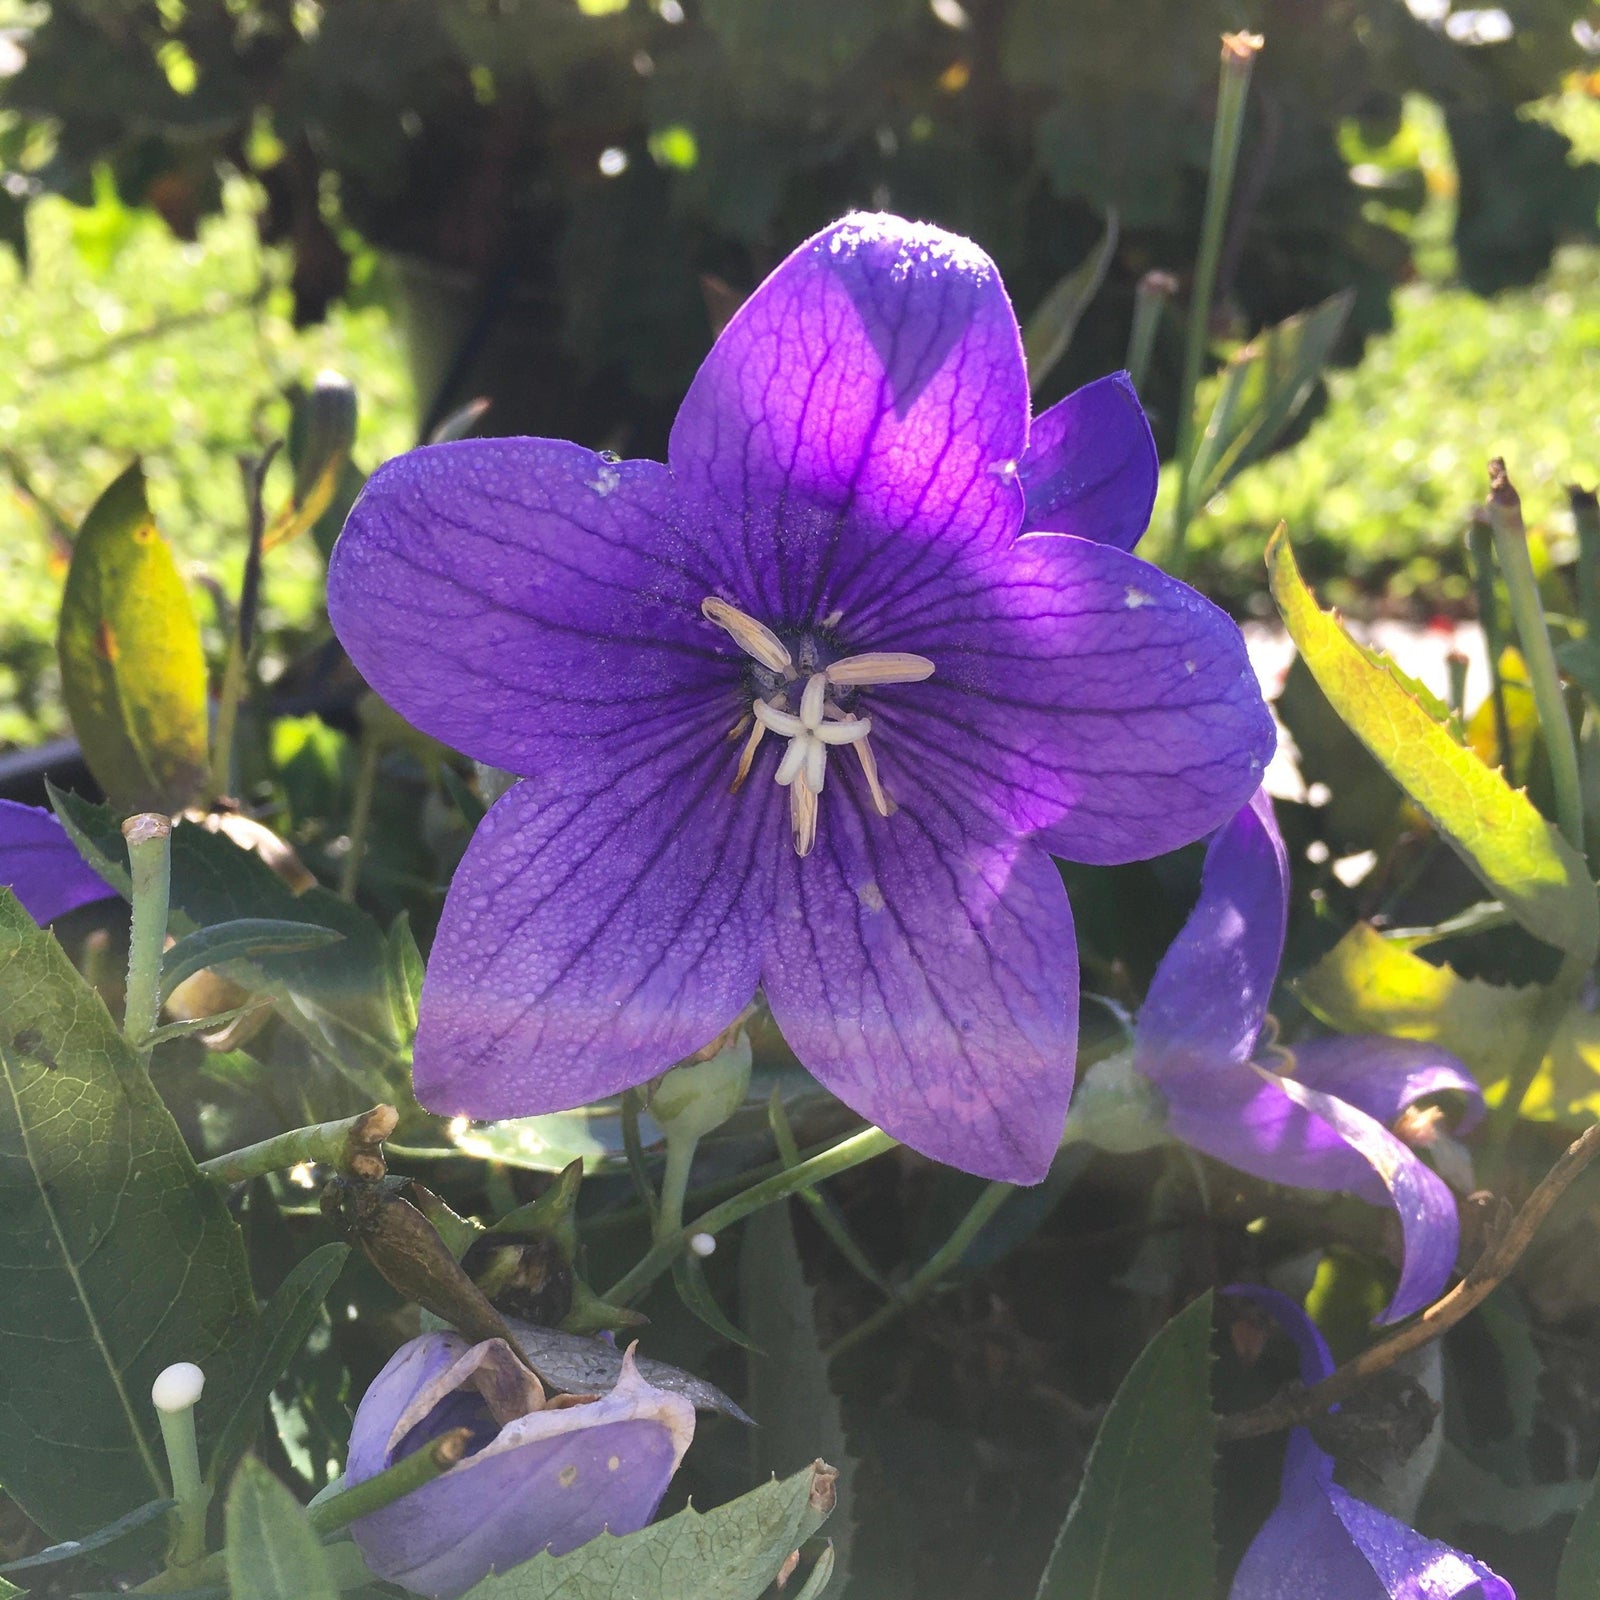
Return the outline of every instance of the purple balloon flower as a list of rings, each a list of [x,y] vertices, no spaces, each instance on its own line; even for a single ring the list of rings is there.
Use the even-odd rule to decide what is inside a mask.
[[[115,897],[115,892],[86,864],[52,811],[0,799],[0,885],[11,889],[30,916],[43,927],[73,909],[100,900]]]
[[[1454,1266],[1458,1241],[1457,1207],[1449,1187],[1389,1130],[1402,1111],[1421,1098],[1452,1090],[1467,1097],[1461,1127],[1470,1128],[1483,1114],[1481,1091],[1457,1058],[1431,1044],[1373,1036],[1350,1036],[1297,1042],[1288,1076],[1262,1063],[1261,1036],[1282,954],[1287,918],[1289,879],[1287,859],[1268,796],[1262,790],[1214,837],[1207,852],[1199,901],[1160,964],[1135,1025],[1132,1069],[1159,1095],[1158,1113],[1170,1135],[1240,1170],[1289,1186],[1350,1193],[1395,1210],[1402,1229],[1405,1259],[1394,1297],[1380,1322],[1400,1320],[1435,1298]]]
[[[1350,1495],[1333,1481],[1333,1460],[1303,1427],[1290,1432],[1278,1504],[1246,1552],[1230,1591],[1230,1600],[1516,1600],[1511,1586],[1474,1558],[1418,1533],[1401,1522]],[[1241,1286],[1228,1291],[1253,1300],[1269,1311],[1293,1341],[1299,1354],[1301,1381],[1309,1385],[1329,1375],[1335,1367],[1321,1334],[1298,1304],[1277,1292],[1257,1286]]]
[[[412,1340],[398,1350],[364,1394],[353,1422],[346,1471],[347,1485],[361,1483],[456,1427],[470,1428],[469,1455],[431,1483],[350,1524],[352,1536],[373,1572],[435,1600],[452,1600],[492,1571],[502,1572],[546,1550],[558,1556],[608,1531],[621,1536],[650,1521],[694,1434],[694,1406],[684,1397],[654,1388],[638,1374],[630,1350],[615,1388],[600,1398],[546,1397],[541,1385],[501,1339],[473,1345],[455,1333],[433,1332]]]
[[[414,1059],[417,1096],[437,1112],[491,1118],[565,1110],[646,1081],[712,1040],[760,988],[799,1060],[848,1105],[920,1151],[989,1177],[1037,1181],[1056,1151],[1073,1075],[1077,981],[1071,912],[1051,854],[1100,864],[1158,855],[1215,827],[1253,791],[1274,738],[1237,626],[1197,594],[1123,551],[1149,514],[1149,431],[1125,387],[1092,386],[1050,413],[1044,449],[1030,452],[1027,382],[1016,321],[992,262],[967,240],[892,217],[853,215],[809,241],[756,290],[718,339],[677,415],[665,467],[536,439],[460,442],[408,453],[375,473],[346,525],[329,573],[329,614],[374,689],[416,725],[473,757],[524,775],[481,824],[453,883],[428,969]],[[1024,528],[1096,525],[1110,543]],[[1133,465],[1103,481],[1093,462]]]

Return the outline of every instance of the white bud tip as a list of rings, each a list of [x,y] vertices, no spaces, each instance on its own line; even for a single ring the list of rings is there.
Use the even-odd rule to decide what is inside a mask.
[[[710,1257],[716,1249],[716,1240],[712,1234],[705,1232],[700,1232],[693,1235],[689,1241],[689,1248],[697,1257],[704,1258]]]
[[[204,1384],[204,1373],[197,1364],[186,1362],[179,1362],[165,1368],[157,1377],[152,1387],[152,1400],[157,1409],[170,1414],[193,1408],[201,1396]]]

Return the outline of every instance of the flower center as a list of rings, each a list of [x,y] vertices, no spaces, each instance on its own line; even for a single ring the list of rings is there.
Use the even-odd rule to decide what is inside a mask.
[[[840,693],[878,686],[922,681],[934,673],[934,663],[924,656],[897,652],[871,652],[842,658],[802,673],[785,643],[767,626],[715,596],[702,601],[703,615],[730,635],[736,643],[764,672],[757,675],[764,682],[729,738],[748,733],[730,789],[735,793],[744,784],[762,739],[770,732],[789,741],[776,771],[775,782],[789,789],[794,848],[800,857],[808,854],[815,843],[819,797],[824,787],[829,748],[852,746],[860,763],[875,808],[883,818],[891,815],[895,806],[882,787],[869,741],[872,719],[838,703]],[[798,706],[790,711],[790,698],[798,691]]]

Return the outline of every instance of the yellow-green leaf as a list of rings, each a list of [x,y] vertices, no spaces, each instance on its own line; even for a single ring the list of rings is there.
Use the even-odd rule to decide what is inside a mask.
[[[1368,923],[1358,923],[1295,985],[1299,997],[1314,1014],[1343,1033],[1371,1033],[1433,1042],[1458,1055],[1485,1087],[1506,1077],[1543,1002],[1542,990],[1504,987],[1461,977],[1448,967],[1431,964],[1398,941],[1385,939]]]
[[[1272,592],[1288,630],[1333,707],[1509,912],[1530,932],[1587,963],[1593,960],[1600,940],[1600,913],[1585,861],[1527,799],[1441,726],[1395,678],[1350,639],[1336,618],[1319,607],[1300,575],[1282,529],[1269,542],[1267,557]]]
[[[150,514],[141,466],[137,462],[112,483],[91,510],[77,538],[65,589],[58,639],[63,695],[89,767],[117,810],[177,812],[199,797],[207,772],[206,673],[199,630],[185,586]]]

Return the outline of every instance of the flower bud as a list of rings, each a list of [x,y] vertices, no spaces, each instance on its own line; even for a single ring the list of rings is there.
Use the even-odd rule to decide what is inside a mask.
[[[649,1111],[669,1139],[698,1139],[722,1125],[742,1105],[749,1087],[753,1053],[747,1029],[740,1027],[714,1041],[715,1053],[702,1060],[694,1060],[669,1070],[650,1087]]]
[[[310,391],[296,405],[291,427],[291,455],[295,471],[293,504],[310,512],[312,520],[325,508],[356,438],[358,410],[357,392],[341,374],[327,370],[318,374]]]
[[[365,1393],[353,1423],[346,1473],[346,1485],[356,1485],[417,1451],[451,1428],[471,1429],[467,1455],[439,1478],[352,1524],[349,1530],[372,1571],[434,1600],[454,1600],[491,1571],[503,1572],[544,1551],[560,1556],[606,1531],[622,1536],[648,1523],[693,1436],[694,1410],[687,1398],[655,1388],[639,1375],[629,1350],[615,1389],[601,1397],[547,1396],[539,1382],[498,1338],[473,1345],[457,1334],[438,1332],[413,1339],[397,1352]]]

